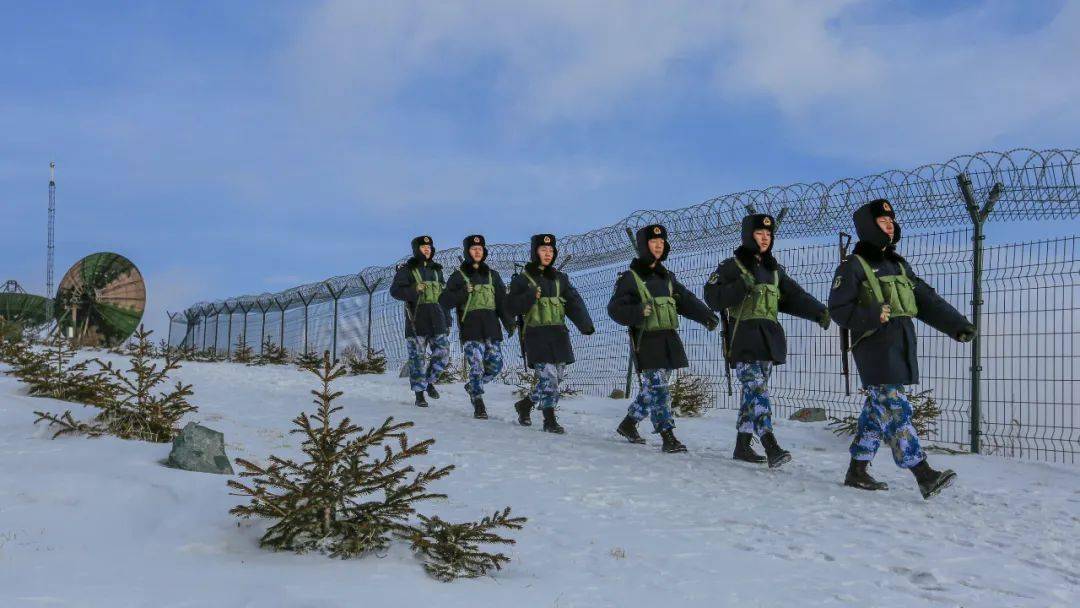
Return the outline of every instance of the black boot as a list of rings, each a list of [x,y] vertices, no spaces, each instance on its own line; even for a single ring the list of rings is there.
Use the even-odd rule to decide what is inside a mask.
[[[663,443],[662,444],[662,452],[667,453],[682,453],[687,452],[687,448],[675,437],[672,430],[668,429],[660,432]]]
[[[533,403],[529,397],[525,397],[515,403],[515,409],[518,415],[518,421],[521,426],[531,426],[531,419],[530,415]]]
[[[424,391],[419,391],[415,393],[415,405],[419,407],[428,407],[428,403],[425,398]]]
[[[870,461],[860,460],[853,459],[850,461],[848,470],[843,485],[866,490],[888,490],[887,483],[878,481],[869,474],[867,470]]]
[[[474,418],[479,419],[487,419],[488,415],[486,411],[486,406],[481,396],[472,397],[472,402],[474,409]]]
[[[765,449],[769,468],[777,468],[792,460],[791,453],[779,447],[773,434],[770,432],[764,434],[760,440]]]
[[[951,470],[937,471],[932,469],[924,459],[923,461],[911,468],[911,470],[917,481],[921,492],[924,499],[928,499],[938,494],[939,492],[952,484],[956,477],[955,472]]]
[[[543,425],[542,429],[544,432],[548,432],[556,434],[561,434],[565,433],[565,429],[559,425],[556,418],[555,408],[542,408],[543,420]]]
[[[751,448],[752,433],[737,433],[737,440],[733,455],[733,459],[752,463],[762,463],[766,461],[766,458],[760,455]]]
[[[439,399],[440,395],[436,388],[434,383],[430,383],[427,388],[427,395],[434,399]]]
[[[638,422],[628,415],[623,420],[617,428],[616,432],[628,440],[631,444],[644,444],[646,443],[645,439],[640,436],[637,429],[637,424]]]

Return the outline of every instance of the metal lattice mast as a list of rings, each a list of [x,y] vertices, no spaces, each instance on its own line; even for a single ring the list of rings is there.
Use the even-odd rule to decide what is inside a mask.
[[[49,202],[48,209],[48,232],[47,255],[47,272],[46,299],[52,299],[53,295],[54,277],[54,255],[55,243],[54,239],[55,221],[55,162],[50,162]],[[50,312],[46,309],[46,313]]]

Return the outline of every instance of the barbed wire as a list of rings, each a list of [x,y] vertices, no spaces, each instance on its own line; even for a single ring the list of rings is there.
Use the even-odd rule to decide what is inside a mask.
[[[571,272],[626,260],[631,243],[628,233],[655,222],[666,226],[672,243],[684,251],[702,250],[735,240],[748,207],[776,216],[786,209],[781,229],[787,239],[829,235],[848,226],[853,209],[874,198],[886,198],[898,205],[905,228],[913,229],[971,223],[963,198],[955,182],[961,172],[970,176],[976,192],[985,193],[998,181],[1005,189],[987,221],[1076,218],[1080,213],[1078,190],[1078,149],[1056,149],[1038,150],[1023,148],[1003,152],[988,151],[958,156],[940,164],[928,164],[908,171],[892,170],[859,178],[840,179],[828,184],[821,182],[794,184],[728,194],[690,206],[667,210],[637,210],[615,224],[559,239],[560,255]],[[398,263],[368,267],[355,274],[342,275],[276,292],[238,296],[215,302],[197,302],[182,313],[189,321],[226,312],[281,310],[388,289]],[[502,273],[512,273],[516,264],[529,260],[528,242],[490,244],[488,263]],[[437,251],[435,259],[449,268],[455,266],[463,253],[460,247]]]

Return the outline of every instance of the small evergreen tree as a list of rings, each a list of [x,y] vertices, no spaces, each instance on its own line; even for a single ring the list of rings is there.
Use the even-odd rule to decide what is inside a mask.
[[[303,370],[314,371],[322,364],[323,357],[310,351],[301,354],[294,360],[297,367]]]
[[[431,468],[418,472],[402,463],[409,458],[427,453],[434,440],[430,439],[410,445],[404,431],[412,426],[411,422],[396,423],[389,417],[378,427],[365,430],[346,417],[335,423],[333,419],[342,408],[332,402],[343,393],[331,389],[331,383],[346,374],[344,366],[333,364],[327,352],[320,368],[314,371],[321,382],[321,390],[312,390],[316,411],[310,415],[304,411],[292,421],[298,427],[291,432],[304,435],[302,450],[307,459],[303,463],[271,455],[265,467],[243,459],[235,459],[242,470],[239,476],[253,479],[250,486],[231,479],[227,484],[241,496],[250,497],[250,504],[234,506],[229,512],[242,518],[261,517],[277,520],[261,538],[260,544],[267,548],[300,552],[319,550],[332,556],[345,558],[387,548],[393,534],[411,532],[408,521],[415,511],[414,503],[446,496],[427,491],[426,485],[449,474],[453,467]]]
[[[171,441],[179,431],[179,421],[188,413],[198,410],[186,400],[193,394],[191,386],[178,382],[171,391],[154,393],[158,386],[167,381],[169,373],[181,367],[176,356],[167,357],[161,369],[151,361],[154,348],[148,337],[153,333],[140,326],[134,335],[135,341],[129,369],[125,371],[115,368],[112,363],[94,359],[102,374],[115,388],[115,392],[107,400],[87,404],[99,408],[100,412],[89,422],[75,422],[69,410],[59,415],[39,411],[36,422],[47,421],[50,427],[58,427],[53,437],[68,434],[83,434],[94,436],[109,434],[126,439],[135,439],[161,443]]]
[[[450,357],[446,366],[436,380],[436,384],[441,384],[464,383],[468,381],[468,368],[454,357]]]
[[[349,375],[378,374],[386,373],[386,358],[382,350],[376,351],[366,347],[363,350],[353,346],[349,346],[343,351],[342,356],[344,363],[348,370]]]
[[[491,569],[500,570],[510,559],[502,553],[489,553],[479,549],[478,544],[515,544],[514,540],[501,537],[494,531],[501,528],[519,530],[527,520],[522,517],[510,517],[510,507],[482,519],[478,522],[450,523],[437,518],[418,515],[420,526],[404,537],[411,541],[411,549],[423,559],[425,570],[436,579],[446,582],[459,578],[474,578],[484,575]]]
[[[513,395],[520,399],[529,395],[532,391],[536,384],[536,374],[533,370],[523,367],[518,367],[506,370],[500,374],[501,381],[505,384],[514,387]],[[562,382],[559,389],[560,398],[571,398],[580,394],[580,390],[575,388],[568,383]]]
[[[116,395],[116,388],[101,372],[91,373],[87,371],[90,361],[70,362],[77,354],[77,349],[72,341],[60,335],[55,335],[47,342],[45,350],[33,350],[27,342],[17,349],[13,349],[12,368],[8,373],[27,385],[28,395],[89,404],[97,404],[106,402]]]
[[[253,361],[254,357],[253,350],[247,342],[245,334],[241,334],[236,346],[232,351],[231,360],[238,363],[249,363]]]
[[[264,341],[262,347],[262,352],[256,357],[252,363],[254,365],[284,365],[288,363],[289,359],[289,354],[283,346],[275,345],[268,335]]]
[[[275,520],[259,541],[262,547],[299,552],[320,551],[335,557],[348,558],[386,549],[395,537],[411,541],[414,552],[421,558],[428,573],[442,581],[479,576],[506,563],[510,559],[502,553],[491,554],[480,550],[478,544],[514,544],[496,533],[496,529],[520,529],[527,519],[511,517],[509,507],[477,522],[454,524],[416,513],[415,504],[447,496],[427,490],[427,484],[447,476],[455,467],[431,467],[419,472],[403,463],[411,457],[427,454],[434,440],[430,439],[410,445],[405,430],[413,426],[411,422],[396,423],[389,417],[379,426],[364,430],[346,417],[334,421],[341,408],[333,403],[343,392],[330,389],[333,382],[348,373],[344,365],[334,363],[326,351],[320,367],[311,370],[319,378],[321,389],[312,391],[316,408],[312,414],[302,412],[292,421],[297,428],[290,431],[304,436],[301,449],[306,458],[301,462],[271,455],[266,466],[237,458],[241,477],[251,479],[251,486],[232,479],[227,482],[234,495],[250,498],[249,503],[233,507],[229,512],[241,518],[257,517]]]
[[[712,386],[706,378],[684,371],[675,371],[673,380],[670,384],[671,408],[673,415],[677,417],[699,417],[715,403],[715,394]]]
[[[912,406],[912,423],[921,438],[928,439],[937,435],[937,426],[941,411],[932,393],[933,389],[928,389],[907,396]],[[836,436],[853,435],[857,432],[859,413],[847,415],[841,418],[830,416],[827,426]],[[866,395],[865,389],[860,389],[859,394]]]

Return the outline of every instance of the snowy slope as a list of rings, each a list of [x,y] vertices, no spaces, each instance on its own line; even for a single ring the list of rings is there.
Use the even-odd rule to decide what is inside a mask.
[[[396,377],[351,377],[338,383],[346,413],[365,427],[392,415],[417,422],[412,438],[436,437],[429,461],[458,468],[435,488],[450,494],[450,501],[428,504],[426,511],[454,519],[474,519],[508,504],[530,520],[509,551],[513,562],[493,578],[444,584],[431,580],[401,544],[384,556],[347,561],[259,550],[260,523],[239,525],[226,511],[241,499],[228,495],[224,477],[173,470],[159,465],[169,446],[109,439],[49,438],[46,429],[32,426],[34,408],[65,409],[64,403],[26,397],[15,379],[0,378],[0,606],[318,606],[591,606],[1080,606],[1080,468],[983,457],[931,455],[933,464],[957,470],[960,481],[932,502],[923,502],[908,474],[893,467],[887,448],[879,456],[873,473],[893,486],[889,492],[859,492],[840,485],[847,461],[846,443],[820,426],[778,421],[777,435],[796,460],[778,472],[731,461],[734,412],[724,411],[679,423],[678,434],[691,451],[689,455],[662,455],[654,435],[646,447],[629,445],[613,434],[627,403],[590,397],[565,401],[560,418],[569,434],[559,437],[516,426],[506,386],[489,391],[490,421],[474,421],[461,387],[445,387],[443,398],[424,411],[413,407],[407,387]],[[239,365],[187,363],[177,376],[195,385],[196,419],[225,433],[230,456],[257,459],[295,451],[296,437],[287,435],[290,420],[309,404],[315,377],[291,368],[250,368]]]

